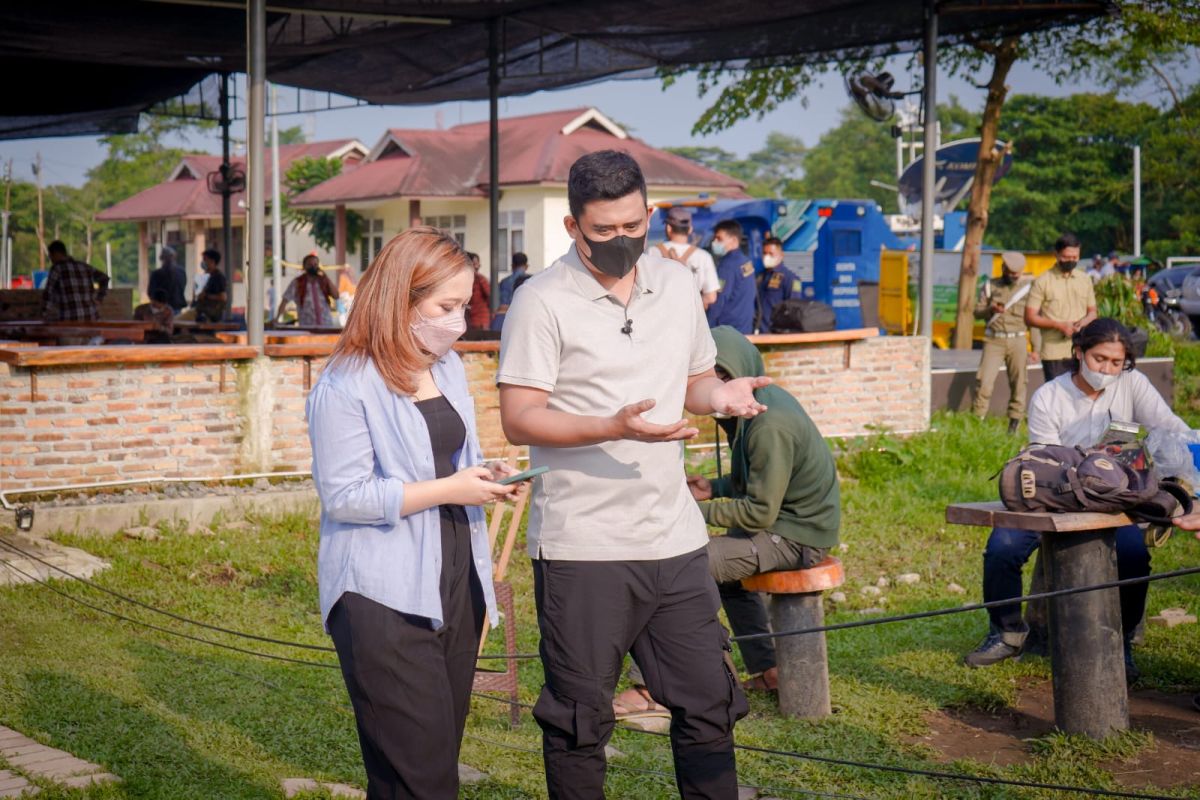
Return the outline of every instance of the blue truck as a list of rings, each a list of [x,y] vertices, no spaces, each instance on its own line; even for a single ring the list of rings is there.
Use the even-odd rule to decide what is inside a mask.
[[[665,213],[671,206],[682,205],[693,208],[693,243],[706,248],[712,243],[713,226],[724,219],[736,219],[744,229],[746,248],[758,272],[762,270],[762,242],[771,233],[783,241],[784,265],[801,279],[803,296],[832,306],[839,329],[859,328],[874,323],[882,250],[907,250],[919,244],[919,232],[894,233],[887,217],[873,200],[851,200],[717,199],[701,197],[659,202],[651,218],[647,246],[654,246],[665,239]],[[958,212],[948,215],[936,246],[943,247],[942,238],[950,249],[961,242],[962,221]]]

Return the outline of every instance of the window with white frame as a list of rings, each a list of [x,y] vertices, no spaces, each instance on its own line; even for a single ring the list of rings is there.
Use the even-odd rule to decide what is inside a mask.
[[[500,243],[499,264],[501,271],[511,270],[511,254],[525,251],[524,236],[525,213],[523,209],[499,212]]]
[[[465,246],[465,238],[467,223],[466,215],[438,215],[423,217],[423,223],[428,226],[440,229],[452,235],[458,242],[460,246]]]
[[[364,220],[364,233],[360,250],[360,271],[366,270],[382,248],[384,240],[383,231],[383,220],[378,218]]]

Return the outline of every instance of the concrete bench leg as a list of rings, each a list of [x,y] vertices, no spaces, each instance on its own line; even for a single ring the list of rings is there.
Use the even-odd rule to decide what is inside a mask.
[[[826,642],[824,632],[775,638],[776,660],[778,669],[780,710],[786,716],[804,718],[821,718],[832,714],[829,687]],[[799,594],[776,594],[771,596],[769,615],[773,631],[781,631],[818,627],[824,625],[822,596],[820,592]]]
[[[1128,702],[1123,655],[1123,638],[1118,589],[1114,588],[1049,598],[1049,622],[1055,716],[1057,727],[1064,732],[1082,734],[1098,740],[1129,727]],[[1050,588],[1057,590],[1110,582],[1117,578],[1115,532],[1111,529],[1070,534],[1043,534],[1041,551],[1046,561],[1046,576]]]

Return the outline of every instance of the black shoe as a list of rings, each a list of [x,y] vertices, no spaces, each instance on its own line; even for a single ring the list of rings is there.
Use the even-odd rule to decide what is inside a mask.
[[[1016,419],[1010,419],[1008,425],[1007,432],[1010,436],[1019,433],[1020,420]]]
[[[976,649],[964,657],[964,665],[973,668],[986,667],[1017,656],[1022,652],[1021,645],[1012,643],[1017,636],[1023,638],[1024,634],[1002,633],[990,633]]]

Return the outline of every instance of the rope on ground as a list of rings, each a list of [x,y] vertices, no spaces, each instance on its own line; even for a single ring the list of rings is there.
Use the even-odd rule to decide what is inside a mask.
[[[1178,800],[1169,796],[1036,782],[1014,780],[984,776],[965,775],[957,773],[855,761],[755,746],[735,744],[735,749],[755,753],[778,756],[833,765],[892,772],[914,776],[1021,788],[1040,789],[1097,796],[1121,798],[1131,798],[1135,800]],[[639,733],[667,738],[669,734],[632,728],[622,728]]]
[[[854,761],[761,747],[735,744],[737,750],[804,760],[834,765],[893,772],[921,777],[1067,792],[1137,800],[1175,800],[1168,796],[1035,782],[1023,782],[984,776],[972,776],[946,772]],[[240,653],[307,666],[325,667],[337,669],[338,665],[291,658],[253,651],[185,634],[122,615],[83,600],[52,585],[47,581],[30,574],[7,562],[0,562],[10,570],[76,603],[108,616],[162,633]],[[867,800],[858,796],[785,788],[750,786],[761,791],[779,792],[853,800]],[[473,691],[473,696],[530,709],[531,705]],[[260,678],[231,670],[224,670],[273,689],[286,691],[283,687]],[[491,741],[466,733],[466,737],[490,744],[540,755],[539,751]],[[674,779],[669,773],[611,764],[614,768],[659,775]],[[670,735],[618,725],[618,730],[662,737]],[[350,708],[327,701],[318,701],[348,712]],[[1178,571],[1187,575],[1200,570],[1200,569]],[[1163,572],[1162,578],[1175,575]]]
[[[863,627],[889,623],[922,619],[1012,605],[1020,603],[1150,582],[1189,575],[1200,574],[1200,567],[1193,567],[1139,577],[1116,580],[1100,584],[1049,591],[999,600],[963,605],[949,608],[885,617],[880,617],[799,629],[730,637],[735,642],[761,640]]]
[[[61,596],[92,610],[132,624],[144,627],[165,634],[244,654],[306,666],[339,669],[337,664],[310,661],[255,651],[207,639],[176,631],[123,615],[81,599],[54,586],[47,581],[25,572],[8,562],[0,561],[0,564],[33,582],[37,583]]]
[[[272,638],[227,628],[186,617],[123,594],[84,577],[76,575],[57,565],[21,548],[6,540],[0,538],[0,544],[23,557],[30,559],[58,572],[67,577],[112,596],[125,602],[183,623],[242,638],[278,645],[332,653],[336,652],[335,648]],[[494,660],[498,659],[527,660],[540,658],[538,654],[514,654],[510,655],[480,655],[477,660]],[[197,641],[209,641],[201,639]]]
[[[893,772],[931,778],[1009,786],[1020,788],[1042,789],[1084,794],[1142,800],[1176,800],[1168,796],[1033,782],[1025,782],[1006,779],[898,766],[811,755],[795,752],[734,743],[735,749],[747,752],[806,760],[832,765]],[[505,698],[473,691],[474,697],[532,710],[535,706]],[[615,729],[623,732],[669,738],[669,734],[621,725]]]
[[[785,787],[777,787],[748,784],[739,782],[738,786],[754,789],[761,793],[778,794],[790,794],[809,797],[830,798],[837,800],[869,800],[863,796],[841,793]],[[544,754],[539,750],[489,739],[475,734],[465,733],[463,738],[499,748],[534,755],[540,759]],[[676,778],[674,774],[659,770],[635,767],[609,761],[607,765],[609,769],[615,769],[640,774],[656,776],[675,782]]]

